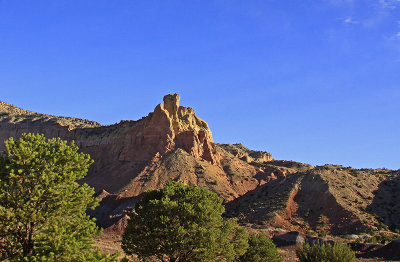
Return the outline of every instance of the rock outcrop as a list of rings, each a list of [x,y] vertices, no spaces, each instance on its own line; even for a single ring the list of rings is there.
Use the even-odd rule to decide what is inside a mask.
[[[396,240],[392,241],[386,245],[378,248],[369,252],[367,252],[362,256],[365,258],[373,258],[377,257],[381,259],[381,261],[386,261],[384,260],[391,261],[400,261],[400,238]]]
[[[145,117],[137,121],[122,121],[118,124],[103,126],[96,122],[81,119],[66,117],[60,117],[30,112],[2,102],[0,106],[0,139],[4,141],[10,137],[18,138],[22,133],[42,133],[48,138],[59,137],[70,141],[74,140],[83,152],[90,154],[95,161],[91,167],[88,174],[81,182],[85,182],[94,187],[98,192],[97,197],[102,200],[101,205],[92,213],[97,219],[100,226],[115,228],[124,224],[123,210],[131,208],[140,196],[145,192],[152,189],[160,189],[169,181],[174,180],[207,188],[215,192],[227,202],[275,178],[274,174],[269,175],[269,171],[251,164],[253,162],[261,163],[272,160],[271,154],[250,150],[242,146],[217,145],[213,141],[212,134],[207,123],[195,115],[193,108],[178,105],[180,98],[178,94],[164,96],[163,104],[157,105],[154,110]],[[2,143],[0,149],[5,148]]]
[[[383,222],[390,227],[395,228],[399,227],[398,196],[397,191],[400,179],[400,172],[381,169],[376,170],[370,169],[355,169],[348,167],[330,165],[311,167],[305,165],[301,168],[296,164],[298,171],[285,176],[280,176],[276,179],[258,187],[254,190],[250,191],[227,204],[227,215],[233,217],[242,216],[243,220],[282,227],[291,230],[299,231],[303,233],[313,231],[320,234],[342,235],[347,234],[357,234],[365,232],[377,232]],[[272,161],[264,164],[276,169],[279,162],[286,163],[281,161]],[[285,165],[289,167],[294,165]]]
[[[22,133],[42,133],[48,138],[59,137],[70,141],[74,140],[82,152],[90,154],[95,161],[83,181],[94,187],[97,192],[96,197],[102,200],[100,206],[90,214],[96,217],[99,224],[111,232],[121,233],[127,221],[124,211],[132,209],[143,193],[149,190],[163,188],[168,181],[178,181],[190,185],[197,185],[217,193],[226,203],[227,210],[226,215],[239,218],[245,221],[300,232],[326,233],[335,235],[360,233],[379,230],[383,224],[392,229],[400,229],[400,171],[381,169],[355,169],[335,165],[313,166],[292,161],[274,160],[270,153],[251,150],[240,144],[215,144],[208,124],[197,116],[192,108],[179,105],[179,94],[165,96],[162,104],[157,105],[153,111],[138,121],[122,121],[114,125],[104,126],[96,122],[77,118],[52,116],[24,110],[0,101],[0,140],[4,141],[10,137],[18,138]],[[0,142],[0,150],[5,148]]]
[[[157,105],[153,113],[151,113],[145,118],[138,122],[126,135],[126,142],[119,158],[120,161],[147,161],[152,159],[157,153],[162,156],[178,148],[182,148],[190,154],[199,159],[203,159],[213,164],[219,163],[219,156],[217,155],[215,146],[213,142],[212,135],[207,123],[196,116],[193,109],[189,107],[178,106],[180,98],[178,94],[173,95],[168,95],[164,97],[164,104]]]
[[[305,242],[305,237],[298,232],[294,231],[286,233],[285,233],[274,236],[273,239],[274,243],[278,246],[282,246],[299,245],[303,245]]]
[[[88,174],[82,181],[94,187],[97,191],[103,189],[113,194],[118,194],[122,197],[135,197],[148,190],[162,188],[170,179],[198,185],[211,189],[226,200],[231,200],[253,189],[271,179],[263,170],[249,163],[254,162],[260,163],[273,160],[269,153],[248,150],[242,146],[217,145],[213,141],[212,134],[207,123],[195,115],[193,108],[178,105],[180,98],[178,94],[164,96],[163,103],[158,105],[149,115],[137,121],[122,121],[118,124],[103,126],[96,122],[81,119],[66,117],[59,117],[27,111],[2,102],[0,106],[0,139],[3,141],[10,137],[18,138],[22,133],[43,133],[47,138],[60,137],[69,141],[74,140],[83,152],[90,154],[95,161]],[[233,148],[237,148],[241,153],[235,152]],[[5,147],[1,143],[0,150]]]

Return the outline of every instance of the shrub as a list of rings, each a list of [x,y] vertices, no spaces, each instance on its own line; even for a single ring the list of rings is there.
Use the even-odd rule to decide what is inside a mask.
[[[0,153],[0,261],[61,261],[65,262],[90,261],[116,261],[116,257],[110,257],[99,252],[93,247],[94,239],[100,232],[93,220],[85,214],[86,209],[98,206],[98,200],[93,197],[94,189],[85,184],[79,184],[74,182],[83,178],[92,162],[89,156],[80,152],[74,143],[69,144],[59,138],[45,139],[44,135],[24,134],[17,141],[12,138],[5,141],[5,150]]]
[[[244,254],[248,246],[248,231],[242,228],[233,220],[224,221],[222,217],[225,209],[220,198],[211,191],[194,186],[188,186],[175,182],[168,182],[163,189],[150,191],[145,194],[140,202],[136,204],[134,212],[130,213],[130,219],[122,239],[122,247],[127,255],[137,254],[141,261],[156,258],[160,260],[169,259],[169,261],[232,261]]]
[[[276,247],[273,243],[271,239],[267,238],[264,234],[254,234],[249,237],[249,247],[245,254],[240,257],[239,261],[244,262],[252,261],[253,262],[278,262],[282,261],[282,258],[278,251]]]
[[[301,262],[353,262],[358,261],[355,256],[354,252],[350,248],[349,246],[338,243],[332,244],[316,244],[312,246],[307,244],[301,247],[296,250],[296,254],[300,261]]]
[[[327,233],[324,231],[323,231],[319,233],[319,236],[324,237],[326,237]]]
[[[386,235],[385,233],[381,233],[376,235],[371,238],[368,239],[364,242],[369,243],[375,243],[386,244],[394,240],[398,239],[398,236],[396,235]]]

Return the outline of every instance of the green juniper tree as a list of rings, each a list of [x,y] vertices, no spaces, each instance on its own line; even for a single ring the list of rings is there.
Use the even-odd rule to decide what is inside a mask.
[[[296,249],[296,254],[300,262],[355,262],[360,261],[356,258],[355,254],[348,245],[339,243],[330,244],[328,243],[319,243],[311,246],[307,244],[300,248]]]
[[[9,139],[5,142],[5,149],[0,156],[0,261],[114,261],[115,259],[102,254],[93,248],[93,237],[100,232],[93,220],[84,213],[89,208],[93,208],[99,203],[93,196],[94,190],[86,184],[81,185],[75,182],[85,176],[92,161],[88,155],[78,152],[78,148],[74,144],[68,145],[66,141],[56,138],[46,140],[43,135],[23,134],[19,140]]]
[[[221,199],[215,193],[195,186],[188,186],[175,182],[169,182],[163,189],[151,191],[145,194],[141,201],[135,206],[135,210],[130,214],[130,218],[122,240],[122,248],[129,255],[136,254],[141,259],[155,258],[161,260],[177,261],[181,262],[190,261],[233,261],[245,252],[248,246],[247,242],[248,234],[246,230],[238,226],[235,220],[224,221],[222,217],[224,210]]]
[[[264,234],[260,233],[258,234],[254,234],[249,237],[249,247],[245,254],[238,259],[242,262],[279,262],[283,260],[272,240],[267,238]]]

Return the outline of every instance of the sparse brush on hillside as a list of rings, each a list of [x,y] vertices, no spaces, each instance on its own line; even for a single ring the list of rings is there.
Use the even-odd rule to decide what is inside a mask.
[[[394,240],[399,239],[399,235],[398,234],[394,234],[388,235],[384,233],[380,232],[382,233],[379,233],[370,238],[365,240],[365,243],[375,243],[386,244]]]
[[[94,189],[85,184],[80,185],[75,182],[85,176],[92,161],[88,155],[78,152],[78,148],[74,144],[68,145],[66,141],[56,138],[46,140],[44,136],[40,135],[23,134],[19,140],[10,139],[5,142],[6,150],[0,154],[0,261],[61,261],[65,262],[86,261],[115,261],[115,257],[109,257],[99,252],[93,248],[93,237],[99,233],[97,226],[84,212],[89,208],[94,208],[99,202],[93,197]]]
[[[344,244],[337,243],[333,244],[327,244],[323,243],[321,244],[315,244],[311,246],[307,244],[301,247],[296,250],[296,254],[300,261],[301,262],[355,262],[360,261],[355,257],[355,253],[350,249],[350,247]]]

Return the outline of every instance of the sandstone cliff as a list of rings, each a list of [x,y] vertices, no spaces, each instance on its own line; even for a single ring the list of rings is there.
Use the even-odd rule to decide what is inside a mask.
[[[317,167],[292,161],[274,160],[269,153],[251,150],[240,144],[215,144],[208,124],[197,116],[192,108],[179,106],[179,94],[165,96],[162,104],[157,105],[153,111],[138,121],[122,121],[118,124],[103,126],[96,122],[77,118],[52,116],[28,111],[0,101],[0,138],[2,142],[10,137],[18,138],[22,133],[43,133],[47,138],[60,137],[70,141],[74,140],[83,152],[90,154],[95,161],[83,181],[96,188],[96,196],[102,200],[100,207],[90,214],[96,217],[100,225],[113,232],[121,233],[126,222],[124,210],[131,209],[144,192],[153,189],[160,189],[169,181],[173,180],[210,189],[218,194],[227,203],[227,215],[240,218],[244,221],[283,227],[293,230],[304,231],[325,232],[336,234],[371,231],[388,226],[394,230],[400,228],[400,201],[398,193],[400,189],[400,171],[363,169],[359,170],[338,166],[328,165]],[[5,147],[0,142],[0,150]]]
[[[113,194],[118,194],[124,197],[135,197],[150,189],[162,188],[167,181],[174,180],[181,181],[188,184],[196,184],[210,189],[217,193],[226,200],[231,200],[255,188],[260,184],[270,180],[269,173],[251,163],[260,163],[273,160],[269,153],[248,150],[241,145],[216,145],[213,141],[212,134],[207,123],[195,115],[193,108],[178,105],[180,98],[178,94],[164,96],[163,103],[158,105],[149,115],[137,121],[123,121],[117,124],[107,126],[103,126],[96,122],[81,119],[66,117],[58,117],[32,112],[1,102],[0,107],[0,137],[2,141],[10,137],[19,137],[23,132],[42,133],[48,138],[55,137],[60,137],[69,141],[74,140],[83,152],[89,153],[95,161],[94,165],[90,168],[88,176],[82,180],[98,190],[104,189]]]

